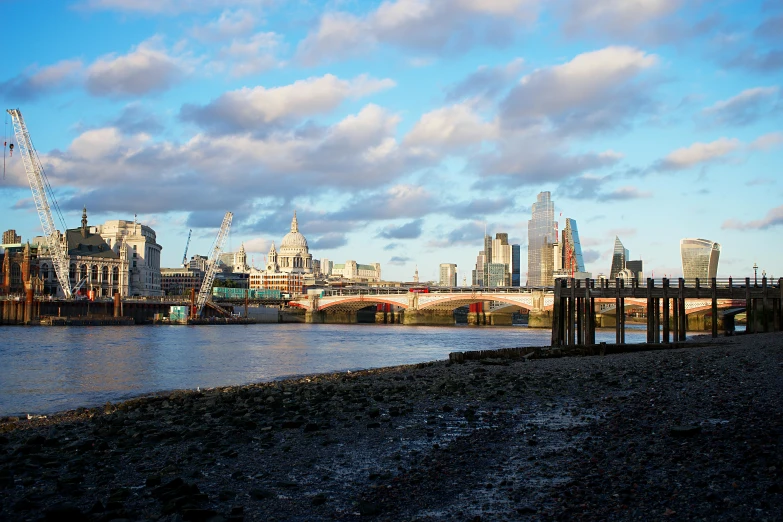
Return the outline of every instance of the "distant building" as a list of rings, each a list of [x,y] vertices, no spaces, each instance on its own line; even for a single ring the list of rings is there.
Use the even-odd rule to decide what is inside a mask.
[[[193,255],[188,263],[188,269],[196,271],[206,272],[207,266],[209,259],[204,256],[198,255]]]
[[[507,265],[503,263],[488,263],[485,265],[488,279],[485,283],[485,286],[490,287],[499,287],[508,286],[507,283],[508,278]]]
[[[612,261],[609,277],[610,281],[617,278],[620,271],[626,268],[626,262],[629,256],[629,251],[624,246],[622,242],[620,241],[618,236],[616,236]]]
[[[198,295],[204,278],[204,272],[200,270],[195,270],[183,267],[176,268],[161,268],[161,285],[164,295],[189,295],[192,289]]]
[[[560,252],[553,246],[558,242],[557,233],[557,227],[554,217],[554,204],[551,200],[551,192],[545,191],[537,194],[537,200],[532,206],[532,213],[531,218],[528,222],[528,286],[551,286],[553,282],[553,273],[555,269],[554,255]]]
[[[440,267],[439,286],[450,287],[457,287],[457,265],[452,263],[441,263]]]
[[[116,224],[113,228],[114,232],[101,233],[103,225],[88,227],[86,207],[83,211],[81,228],[67,229],[60,239],[69,258],[69,276],[71,289],[78,288],[78,292],[85,294],[90,291],[94,291],[97,297],[108,297],[118,293],[124,297],[130,295],[161,295],[160,284],[160,268],[146,267],[146,260],[152,260],[153,256],[149,250],[143,248],[147,241],[143,233],[151,233],[152,237],[151,241],[157,248],[155,259],[159,260],[160,246],[154,243],[154,231],[134,222],[134,228],[117,231]],[[44,285],[43,293],[58,294],[60,285],[54,267],[46,238],[37,235],[32,241],[38,248],[39,256],[40,276]],[[145,258],[140,257],[139,253],[146,254]]]
[[[698,278],[703,280],[711,278],[717,277],[717,273],[720,251],[721,249],[719,243],[704,239],[695,239],[688,238],[680,240],[680,246],[682,262],[683,277],[686,279],[694,279]]]
[[[224,271],[232,273],[241,274],[248,273],[250,268],[247,263],[247,256],[244,248],[244,244],[242,244],[238,252],[228,252],[224,253],[219,256],[219,261],[221,264]]]
[[[379,263],[365,264],[359,264],[353,260],[349,260],[342,264],[333,264],[329,278],[342,278],[350,281],[377,282],[381,281],[381,267]]]
[[[17,235],[15,229],[10,229],[2,233],[2,245],[8,245],[21,244],[21,236]]]
[[[643,268],[643,260],[630,260],[626,262],[626,268],[633,274],[633,278],[640,280],[640,281],[644,279]]]
[[[485,265],[487,262],[485,252],[486,251],[482,250],[478,253],[476,261],[475,268],[472,272],[472,286],[484,286],[485,269]]]
[[[37,293],[42,293],[43,285],[39,275],[38,249],[29,244],[5,243],[4,251],[0,256],[0,295],[23,295],[26,289],[31,288]]]
[[[511,279],[511,286],[518,287],[521,285],[520,262],[521,256],[520,245],[518,244],[511,245],[512,251]]]

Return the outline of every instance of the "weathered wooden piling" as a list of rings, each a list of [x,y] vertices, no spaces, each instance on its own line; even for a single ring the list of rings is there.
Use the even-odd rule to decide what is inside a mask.
[[[719,329],[719,307],[734,307],[731,317],[744,307],[747,320],[746,333],[783,331],[783,277],[775,282],[763,277],[759,284],[755,281],[751,284],[750,278],[745,278],[745,284],[737,288],[732,279],[725,280],[709,279],[709,287],[702,285],[698,278],[687,282],[680,278],[676,287],[672,287],[669,278],[660,279],[660,285],[650,277],[641,287],[638,280],[633,280],[628,287],[623,279],[618,278],[614,281],[601,280],[596,288],[595,280],[557,279],[554,286],[552,346],[571,346],[594,345],[596,324],[595,309],[597,302],[614,302],[616,315],[615,328],[616,344],[625,344],[625,299],[633,299],[636,305],[644,303],[647,309],[647,344],[670,344],[685,341],[688,326],[686,301],[696,301],[689,310],[702,314],[709,314],[710,320],[708,329],[713,337],[717,337]],[[691,327],[697,329],[706,327],[707,320],[693,321]],[[733,333],[733,322],[724,323],[727,334]]]

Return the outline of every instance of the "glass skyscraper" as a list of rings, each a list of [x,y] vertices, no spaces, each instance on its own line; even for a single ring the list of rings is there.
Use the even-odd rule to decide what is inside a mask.
[[[563,269],[570,273],[582,273],[586,271],[585,269],[576,221],[568,217],[565,221],[565,227],[562,233],[562,243]]]
[[[554,207],[549,190],[538,194],[536,203],[532,204],[532,215],[528,223],[528,286],[552,286],[554,265],[553,260],[553,244],[557,243],[557,229],[554,217]]]
[[[514,244],[512,247],[512,255],[511,286],[520,287],[520,245]]]
[[[720,252],[720,245],[710,240],[686,238],[681,240],[680,244],[682,263],[683,277],[686,279],[694,279],[698,278],[704,280],[717,277],[717,271]]]
[[[619,273],[626,268],[626,262],[629,257],[629,252],[624,246],[617,235],[616,237],[614,246],[614,250],[610,272],[609,279],[613,280],[617,278]]]

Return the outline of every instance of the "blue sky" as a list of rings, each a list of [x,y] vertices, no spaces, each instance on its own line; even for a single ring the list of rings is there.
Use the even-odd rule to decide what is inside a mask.
[[[722,243],[719,277],[751,276],[754,262],[769,275],[783,277],[783,0],[386,0],[115,0],[3,1],[5,48],[0,94],[5,106],[21,109],[68,227],[77,227],[84,204],[93,223],[137,217],[157,231],[164,266],[178,266],[190,227],[194,231],[189,253],[207,254],[225,210],[236,214],[227,247],[236,250],[243,241],[256,266],[262,266],[270,244],[287,233],[294,209],[315,258],[381,263],[385,279],[410,280],[417,265],[422,279],[436,279],[439,262],[458,263],[459,280],[470,275],[484,233],[508,232],[511,241],[522,245],[522,273],[526,272],[527,221],[538,191],[551,190],[557,216],[576,218],[588,271],[608,274],[615,234],[635,258],[644,259],[646,276],[680,275],[679,239],[703,237]],[[40,234],[40,225],[19,157],[7,158],[0,193],[0,229],[15,228],[25,239]],[[11,122],[6,117],[5,134],[13,142]]]

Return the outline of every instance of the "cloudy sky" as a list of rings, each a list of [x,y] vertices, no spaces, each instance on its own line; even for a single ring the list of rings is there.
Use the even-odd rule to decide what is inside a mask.
[[[227,247],[236,251],[243,241],[255,265],[262,266],[270,244],[287,233],[294,209],[315,258],[382,263],[384,278],[410,280],[417,265],[422,279],[436,279],[439,262],[458,263],[459,279],[470,276],[484,233],[505,232],[522,247],[523,281],[527,266],[527,222],[538,191],[551,191],[557,215],[577,219],[587,270],[608,274],[615,235],[656,277],[680,275],[679,239],[698,236],[722,243],[719,277],[752,275],[753,262],[773,277],[783,276],[783,0],[188,0],[38,0],[4,0],[4,47],[0,94],[5,107],[20,107],[68,227],[77,227],[85,204],[92,223],[137,217],[157,230],[165,267],[180,263],[189,229],[194,229],[190,253],[207,254],[225,210],[236,215]],[[19,154],[6,159],[0,194],[0,229],[14,228],[27,239],[41,232]],[[7,116],[4,139],[16,142]]]

